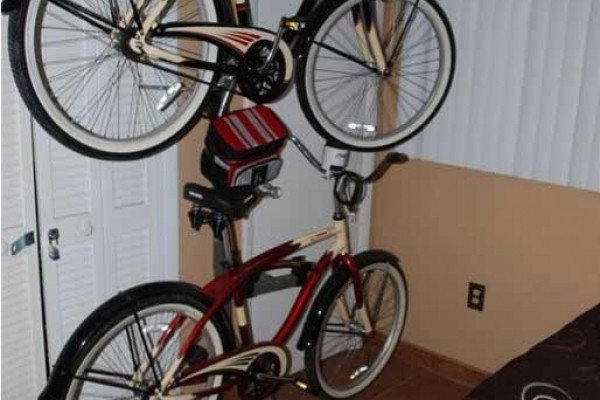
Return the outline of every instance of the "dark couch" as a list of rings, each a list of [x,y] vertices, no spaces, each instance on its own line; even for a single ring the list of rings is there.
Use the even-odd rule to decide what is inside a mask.
[[[600,400],[600,304],[570,323],[558,332],[535,346],[526,353],[513,360],[474,389],[466,399],[469,400]]]

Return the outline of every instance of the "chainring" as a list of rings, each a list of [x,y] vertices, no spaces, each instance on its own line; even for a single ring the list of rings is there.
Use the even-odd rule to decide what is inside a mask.
[[[256,378],[258,373],[263,373],[267,375],[277,376],[281,376],[281,366],[279,358],[274,353],[264,353],[255,359],[247,370],[247,374],[242,378],[238,384],[238,395],[241,400],[259,400],[264,399],[277,391],[281,385],[280,382],[265,380],[260,380]]]
[[[243,95],[254,102],[260,104],[274,101],[286,92],[288,85],[285,81],[286,64],[285,59],[280,49],[278,49],[272,62],[263,69],[263,66],[272,48],[273,42],[266,40],[262,40],[254,43],[246,53],[238,74],[238,83]]]

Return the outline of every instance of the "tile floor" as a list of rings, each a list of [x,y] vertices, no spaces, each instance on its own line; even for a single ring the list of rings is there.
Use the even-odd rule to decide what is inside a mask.
[[[367,389],[352,400],[462,400],[469,392],[470,388],[453,382],[427,370],[419,367],[410,365],[400,357],[395,356],[377,380]],[[286,385],[274,396],[278,400],[313,400],[318,398],[302,392],[290,385]],[[224,400],[237,400],[237,396],[229,393]]]

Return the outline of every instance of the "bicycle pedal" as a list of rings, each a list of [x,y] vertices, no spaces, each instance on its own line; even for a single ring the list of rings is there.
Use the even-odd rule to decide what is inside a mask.
[[[174,102],[183,92],[185,88],[184,84],[180,82],[177,82],[167,88],[166,93],[161,97],[156,106],[156,111],[163,111],[173,104]]]
[[[255,377],[259,380],[263,380],[279,382],[284,383],[289,383],[300,389],[304,391],[308,390],[308,384],[301,380],[293,377],[287,376],[281,376],[271,375],[263,373],[258,373]]]
[[[209,358],[209,354],[207,350],[203,347],[199,345],[194,345],[189,350],[184,358],[184,362],[190,365],[196,364]]]
[[[294,386],[303,391],[308,391],[308,385],[306,382],[296,379],[293,383]]]

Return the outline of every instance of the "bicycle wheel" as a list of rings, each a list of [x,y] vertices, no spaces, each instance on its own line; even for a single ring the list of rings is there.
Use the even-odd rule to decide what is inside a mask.
[[[447,96],[453,78],[455,62],[455,48],[452,30],[445,14],[434,0],[336,0],[330,2],[314,14],[322,16],[310,34],[304,56],[300,61],[296,77],[301,107],[314,128],[324,138],[354,150],[373,151],[385,149],[406,141],[422,130],[438,111]],[[370,31],[374,39],[367,40]],[[376,62],[378,53],[381,63]],[[385,65],[385,69],[379,68],[380,64]]]
[[[188,285],[179,283],[155,283],[132,289],[122,293],[96,310],[73,336],[56,364],[62,365],[63,373],[58,375],[66,381],[50,383],[59,388],[60,394],[46,390],[46,398],[70,400],[101,399],[144,399],[154,395],[154,391],[178,353],[192,327],[204,314],[209,305],[200,298],[197,290]],[[194,347],[192,357],[194,362],[200,362],[232,350],[234,338],[221,319],[215,318],[209,320]],[[215,375],[188,388],[193,392],[214,388],[223,384],[223,375]],[[149,356],[160,339],[166,340],[158,356]],[[180,388],[169,394],[174,395],[186,393]],[[74,354],[69,354],[72,345],[80,349]],[[141,373],[144,364],[148,365],[145,373]],[[172,324],[175,318],[179,318],[179,324]],[[214,400],[220,396],[214,394],[209,399]],[[164,334],[174,327],[170,336]]]
[[[396,349],[404,326],[407,304],[407,291],[404,278],[398,266],[390,262],[374,261],[366,263],[360,270],[365,303],[373,329],[372,333],[365,333],[363,322],[357,312],[352,283],[347,273],[334,275],[323,288],[315,304],[326,304],[324,316],[314,345],[306,351],[305,360],[309,384],[313,392],[322,393],[331,398],[348,398],[362,391],[377,378]],[[340,308],[340,302],[346,305]]]
[[[174,143],[192,128],[201,116],[202,106],[210,85],[217,77],[215,73],[151,59],[135,53],[129,45],[130,35],[114,29],[109,33],[58,6],[49,0],[24,0],[20,9],[11,15],[8,38],[10,61],[17,85],[27,106],[41,126],[58,141],[76,151],[95,158],[119,160],[130,160],[151,155]],[[206,22],[223,23],[228,21],[226,5],[221,0],[173,0],[160,22]],[[152,44],[157,48],[198,60],[216,62],[219,55],[218,47],[207,43],[179,38],[151,38]],[[131,8],[129,0],[75,2],[86,11],[94,13],[110,21],[126,20]],[[142,21],[161,0],[149,0],[141,15]]]

